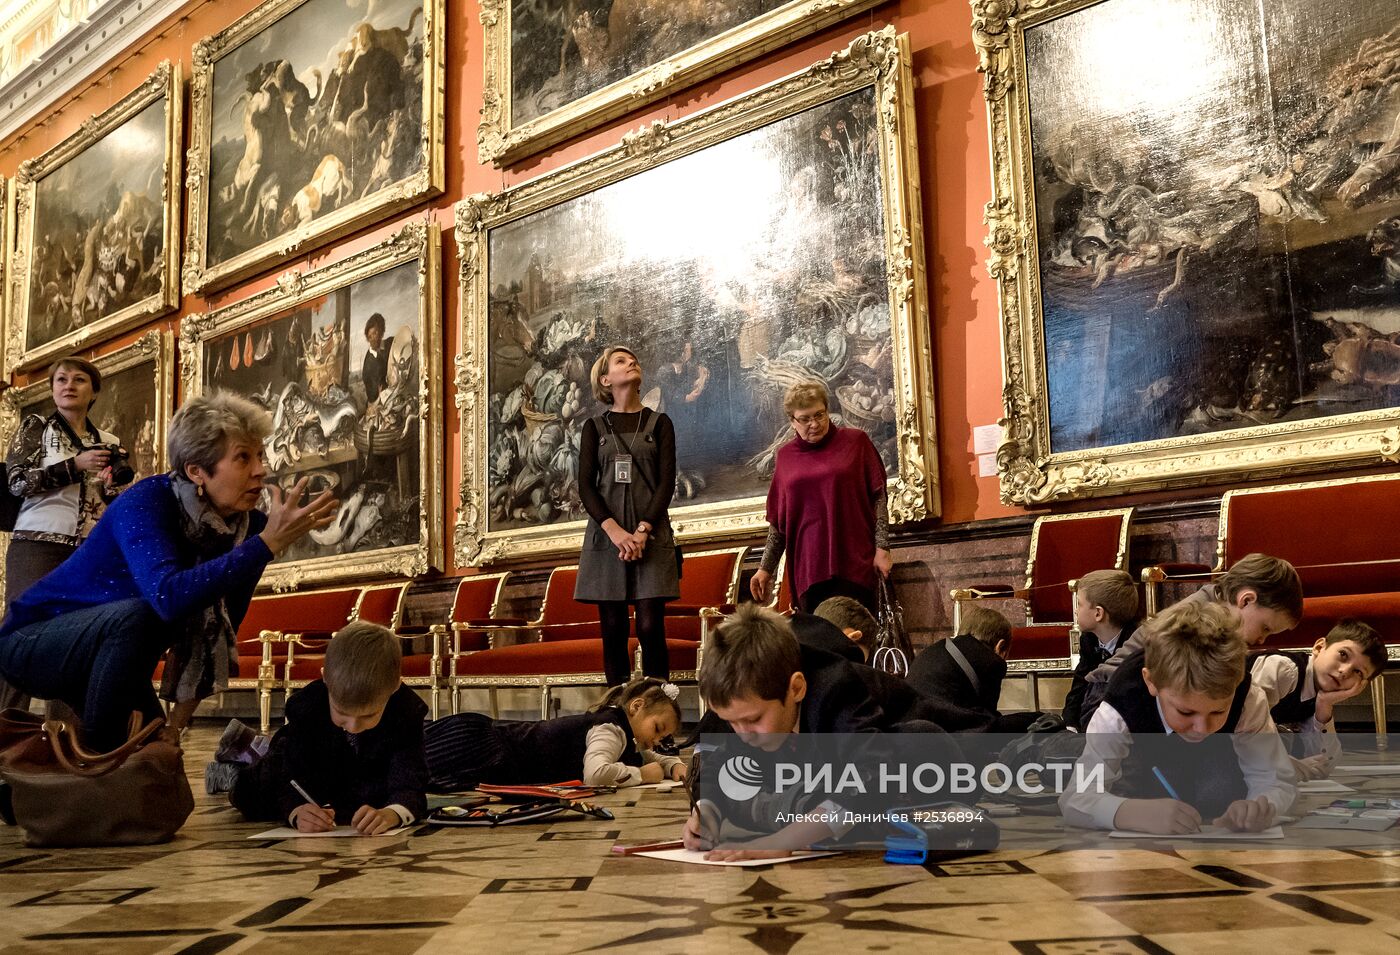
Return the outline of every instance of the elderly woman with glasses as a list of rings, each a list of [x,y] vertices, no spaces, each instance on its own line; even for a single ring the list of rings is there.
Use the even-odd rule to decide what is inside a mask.
[[[778,560],[787,552],[787,572],[798,609],[811,613],[830,596],[852,597],[875,612],[877,575],[887,576],[893,566],[888,541],[885,467],[869,436],[857,427],[839,427],[830,420],[828,394],[820,383],[804,382],[789,388],[783,404],[796,437],[779,450],[767,500],[768,535],[760,567],[750,582],[753,599],[766,603]]]
[[[80,713],[89,747],[108,751],[124,741],[133,711],[148,721],[163,715],[151,683],[156,663],[172,648],[163,677],[162,695],[175,703],[167,729],[177,733],[192,715],[198,700],[214,692],[236,668],[235,633],[267,563],[309,531],[331,523],[337,503],[328,491],[303,504],[305,478],[284,496],[272,486],[267,514],[255,510],[264,494],[263,442],[272,427],[268,412],[249,401],[223,391],[187,402],[172,419],[168,443],[172,471],[141,480],[119,496],[72,556],[13,602],[0,628],[0,674],[18,690],[39,698],[61,700]]]

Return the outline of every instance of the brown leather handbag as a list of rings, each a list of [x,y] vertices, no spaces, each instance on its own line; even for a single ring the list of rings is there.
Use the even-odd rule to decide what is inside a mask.
[[[77,727],[10,708],[0,713],[0,778],[10,786],[13,814],[28,847],[81,847],[154,844],[170,840],[193,811],[194,802],[179,746],[154,737],[165,721],[159,718],[142,727],[134,716],[128,741],[109,753],[87,752],[79,742]]]

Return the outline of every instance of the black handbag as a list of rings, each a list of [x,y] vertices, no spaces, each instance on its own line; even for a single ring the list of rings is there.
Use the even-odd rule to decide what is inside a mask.
[[[8,477],[8,466],[0,460],[0,531],[13,532],[21,509],[23,499],[10,491]]]

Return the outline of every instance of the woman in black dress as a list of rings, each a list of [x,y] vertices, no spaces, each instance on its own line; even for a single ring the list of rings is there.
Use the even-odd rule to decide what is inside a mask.
[[[610,687],[627,682],[632,668],[628,658],[629,610],[634,606],[644,674],[664,680],[670,676],[664,625],[664,604],[679,595],[679,573],[675,543],[667,512],[676,482],[675,433],[668,416],[641,405],[642,370],[633,351],[613,345],[594,363],[591,376],[595,397],[609,409],[585,422],[580,445],[579,479],[580,495],[588,515],[574,599],[598,605],[602,633],[605,674]]]

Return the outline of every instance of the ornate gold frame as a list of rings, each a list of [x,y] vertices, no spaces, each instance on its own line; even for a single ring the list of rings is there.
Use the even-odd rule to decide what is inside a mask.
[[[226,307],[182,319],[180,330],[182,394],[187,399],[202,393],[204,340],[295,308],[304,303],[403,263],[418,260],[419,308],[419,336],[423,344],[419,387],[421,420],[419,473],[421,498],[419,543],[361,553],[336,555],[267,566],[259,589],[281,591],[371,576],[418,576],[442,568],[442,434],[440,233],[437,224],[422,220],[410,223],[377,245],[316,270],[291,270],[278,277],[277,285]]]
[[[1002,325],[1004,436],[996,455],[1003,503],[1033,505],[1065,499],[1250,480],[1400,460],[1400,409],[1374,411],[1055,454],[1049,443],[1049,418],[1030,129],[1028,83],[1024,38],[1026,29],[1097,3],[1101,0],[972,0],[974,38],[988,106],[992,173],[992,199],[986,204],[988,271],[998,283]]]
[[[480,163],[507,165],[707,78],[830,25],[876,4],[881,0],[795,0],[521,125],[513,125],[511,113],[511,0],[480,0],[485,48],[483,102],[477,136]]]
[[[500,193],[471,196],[456,205],[462,311],[461,352],[457,357],[457,399],[461,420],[463,470],[455,532],[454,556],[460,566],[567,554],[581,546],[583,522],[497,532],[488,530],[486,441],[489,230],[859,89],[874,85],[879,118],[882,187],[894,352],[894,385],[900,459],[898,476],[890,480],[890,521],[897,524],[937,516],[940,508],[924,253],[908,39],[890,27],[858,37],[846,48],[800,72],[676,122],[659,121],[624,136],[619,145]],[[697,542],[754,534],[764,526],[764,498],[754,498],[674,509],[674,528],[682,541]]]
[[[424,40],[423,129],[420,144],[423,166],[417,174],[399,181],[215,266],[206,265],[212,122],[212,80],[215,61],[312,0],[267,0],[220,32],[201,40],[194,46],[191,85],[191,141],[186,162],[188,186],[188,220],[182,285],[186,295],[217,290],[258,271],[384,218],[444,190],[445,0],[422,0]]]
[[[14,204],[13,247],[10,252],[7,279],[9,325],[5,358],[5,373],[32,367],[63,354],[72,354],[95,342],[174,310],[179,305],[180,203],[182,122],[181,77],[179,64],[165,61],[138,87],[106,111],[86,119],[76,133],[38,157],[22,163],[12,185]],[[33,251],[34,206],[39,181],[160,99],[165,98],[165,152],[162,193],[164,245],[160,290],[146,298],[43,345],[26,351],[29,311],[28,271]]]

